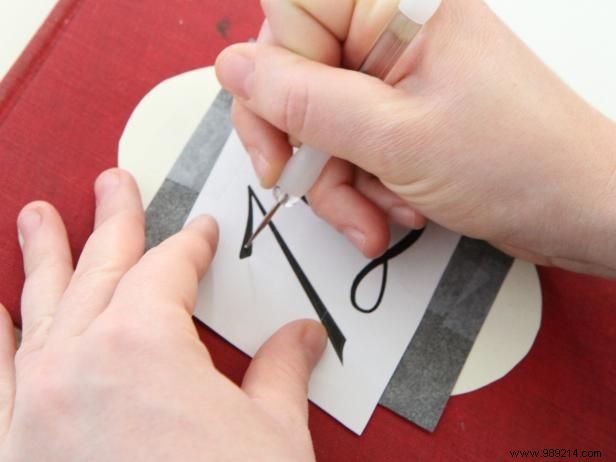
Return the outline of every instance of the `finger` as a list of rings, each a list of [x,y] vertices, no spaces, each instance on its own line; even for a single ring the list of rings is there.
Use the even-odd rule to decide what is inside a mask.
[[[72,257],[66,231],[60,215],[51,205],[43,202],[36,202],[28,205],[21,212],[18,219],[18,227],[24,263],[25,279],[21,300],[23,342],[31,346],[35,349],[41,346],[45,340],[61,299],[73,273]]]
[[[365,58],[370,48],[375,42],[380,34],[392,17],[398,10],[399,0],[356,0],[351,22],[344,42],[343,61],[346,68],[353,69],[358,69]]]
[[[292,149],[288,141],[287,135],[282,132],[244,107],[241,102],[235,101],[232,110],[232,117],[234,125],[243,144],[249,155],[256,173],[263,187],[270,188],[274,186],[288,160],[292,153]]]
[[[138,189],[131,175],[119,169],[112,169],[101,174],[95,183],[95,190],[97,202],[94,231],[85,246],[72,279],[61,302],[51,334],[55,336],[79,335],[107,306],[120,279],[139,259],[143,254],[144,242],[144,213]]]
[[[16,343],[14,333],[14,326],[11,317],[3,305],[0,303],[0,439],[2,439],[9,429],[13,409],[13,405],[15,394],[15,363]]]
[[[232,109],[232,117],[234,125],[244,146],[248,152],[257,175],[263,188],[270,188],[274,186],[292,152],[291,145],[298,146],[298,140],[291,138],[248,109],[240,102],[235,99]],[[303,29],[307,27],[315,29],[315,17],[311,11],[302,5],[294,3],[281,2],[277,0],[273,2],[269,1],[262,1],[266,14],[273,18],[276,29],[276,37],[267,18],[263,23],[257,40],[258,44],[277,45],[293,49],[296,38],[305,36]],[[323,51],[323,47],[312,41],[301,40],[296,51],[311,59],[320,60],[327,60],[328,53]],[[332,59],[337,59],[339,46],[339,42],[332,43],[329,32],[325,28],[321,28],[319,36],[324,35],[327,40],[327,46],[335,46],[336,56]],[[341,23],[334,26],[341,30]]]
[[[270,30],[276,44],[309,59],[337,67],[341,60],[341,47],[340,42],[345,39],[353,10],[353,0],[338,0],[334,3],[326,0],[310,1],[301,0],[295,1],[261,0],[262,6],[268,21]],[[310,36],[310,40],[305,39]]]
[[[267,19],[265,19],[262,25],[257,41],[257,43],[274,46],[278,46]],[[267,188],[273,187],[282,170],[285,167],[281,163],[281,157],[275,156],[271,161],[273,165],[271,176],[266,178],[266,181],[263,182],[263,186]],[[297,140],[284,134],[260,117],[256,116],[258,120],[280,133],[280,136],[287,138],[287,143],[292,147],[298,147],[302,144]],[[255,129],[253,136],[258,139],[259,133],[258,129]],[[286,163],[287,159],[283,158],[282,160]],[[266,132],[263,136],[268,136]],[[244,109],[247,111],[253,113],[247,109]]]
[[[324,328],[320,323],[313,321],[297,321],[285,326],[276,333],[262,346],[254,357],[245,375],[242,386],[243,390],[254,400],[270,413],[280,419],[285,423],[306,425],[308,414],[307,397],[309,380],[312,372],[322,355],[327,343],[327,336]]]
[[[359,67],[370,47],[396,11],[399,0],[340,0],[333,2],[326,0],[295,0],[291,1],[269,0],[262,0],[263,8],[269,24],[266,30],[260,34],[258,42],[281,46],[312,60],[335,66],[340,65],[340,49],[343,48],[343,62],[346,68],[355,69]],[[304,40],[308,36],[312,40]],[[262,36],[268,39],[262,41]]]
[[[191,316],[195,306],[198,284],[209,267],[214,255],[218,240],[218,226],[212,217],[203,216],[194,220],[183,230],[147,253],[126,275],[119,284],[111,302],[109,310],[121,310],[128,315],[132,313],[141,319],[150,317],[169,309],[182,309]]]
[[[280,130],[293,136],[321,150],[349,161],[382,178],[386,176],[395,179],[400,173],[400,159],[402,152],[407,158],[414,150],[415,144],[424,138],[409,136],[414,133],[423,133],[414,124],[422,119],[414,106],[409,104],[405,92],[391,87],[377,79],[356,72],[332,68],[306,60],[284,50],[273,47],[251,44],[228,47],[219,57],[217,63],[217,73],[222,85],[242,101],[247,108],[264,118]]]
[[[374,258],[380,255],[386,250],[389,243],[389,228],[387,218],[383,211],[354,188],[354,167],[348,163],[339,159],[332,159],[327,165],[318,181],[308,195],[309,202],[314,212],[341,232],[368,258]]]
[[[411,229],[421,229],[425,227],[427,222],[424,216],[418,212],[403,199],[383,185],[383,183],[376,177],[363,171],[358,170],[355,175],[355,188],[367,198],[385,212],[392,222]]]

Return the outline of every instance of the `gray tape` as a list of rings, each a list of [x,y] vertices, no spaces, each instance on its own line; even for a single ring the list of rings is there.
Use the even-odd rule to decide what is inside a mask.
[[[437,288],[417,331],[402,358],[380,401],[382,405],[429,431],[433,431],[438,423],[455,384],[482,325],[513,263],[513,259],[503,254],[484,242],[466,238],[462,238]]]
[[[146,211],[146,248],[149,249],[156,246],[180,230],[188,217],[197,198],[199,193],[169,179],[166,179],[153,200],[151,204]]]
[[[182,152],[181,156],[172,168],[167,178],[197,192],[201,191],[232,130],[232,126],[230,118],[230,109],[233,98],[227,92],[221,91],[204,118]]]
[[[198,126],[172,168],[162,186],[156,194],[146,211],[146,249],[152,248],[180,230],[188,217],[199,194],[211,172],[232,130],[232,125],[230,117],[232,98],[226,91],[222,90]]]

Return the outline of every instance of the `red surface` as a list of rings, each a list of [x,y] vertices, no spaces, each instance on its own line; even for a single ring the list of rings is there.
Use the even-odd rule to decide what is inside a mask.
[[[13,72],[0,85],[0,297],[18,321],[19,295],[23,278],[15,228],[16,214],[29,200],[44,199],[55,203],[66,220],[75,255],[79,253],[92,226],[94,203],[91,184],[99,172],[116,164],[118,139],[130,114],[140,99],[157,83],[178,73],[212,64],[218,52],[228,44],[256,36],[262,17],[256,0],[147,0],[63,0]],[[509,460],[509,450],[555,448],[603,451],[604,460],[616,456],[616,360],[616,284],[555,270],[540,270],[544,296],[544,318],[539,337],[529,356],[506,378],[478,392],[452,399],[436,432],[430,435],[379,407],[363,437],[356,437],[315,407],[311,408],[311,425],[319,461]],[[200,327],[201,334],[212,352],[218,367],[235,380],[240,380],[248,360],[210,332]]]

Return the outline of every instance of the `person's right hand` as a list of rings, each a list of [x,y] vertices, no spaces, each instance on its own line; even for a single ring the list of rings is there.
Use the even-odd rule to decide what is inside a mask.
[[[611,209],[616,192],[616,126],[579,98],[535,57],[480,0],[444,0],[440,9],[415,40],[390,85],[364,75],[310,61],[281,48],[259,44],[234,45],[223,52],[217,62],[218,79],[254,117],[252,125],[244,123],[240,131],[246,144],[260,145],[260,154],[269,155],[264,183],[274,183],[291,151],[282,132],[353,164],[372,175],[414,209],[443,226],[472,237],[485,239],[511,254],[539,263],[606,275],[616,275],[616,219]],[[339,229],[354,229],[357,246],[368,256],[384,251],[388,238],[385,216],[370,212],[351,195],[353,178],[335,178],[329,166],[309,199],[317,212]],[[320,8],[323,17],[313,17],[342,42],[354,26],[328,23],[326,8]],[[344,54],[340,52],[321,59],[332,64]],[[269,19],[276,4],[269,1]],[[316,5],[320,2],[306,0],[299,3]],[[270,18],[270,34],[277,35]],[[280,1],[280,9],[290,2]]]

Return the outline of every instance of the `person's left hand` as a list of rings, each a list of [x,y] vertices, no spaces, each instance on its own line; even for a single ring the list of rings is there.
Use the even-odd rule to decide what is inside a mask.
[[[298,321],[283,328],[264,345],[250,364],[241,389],[216,370],[206,348],[199,340],[191,315],[195,304],[198,282],[209,266],[217,241],[217,226],[211,218],[201,216],[176,235],[144,255],[143,210],[134,180],[121,170],[105,172],[96,183],[97,206],[95,228],[74,270],[66,234],[60,215],[50,205],[38,202],[25,207],[19,218],[26,278],[22,299],[23,342],[16,354],[11,317],[0,305],[0,460],[7,462],[26,461],[137,461],[200,460],[251,461],[315,460],[307,424],[307,385],[312,369],[318,361],[327,342],[323,327],[314,321]]]

